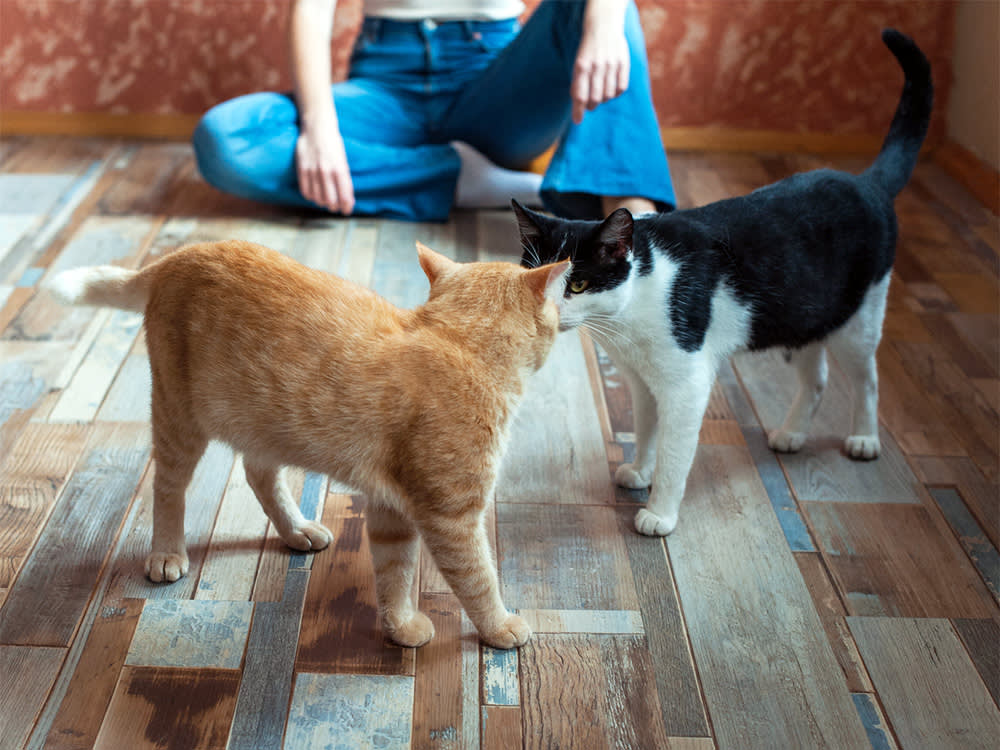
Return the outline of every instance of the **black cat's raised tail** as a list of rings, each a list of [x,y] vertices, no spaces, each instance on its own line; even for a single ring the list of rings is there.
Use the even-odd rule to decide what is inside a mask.
[[[909,37],[893,29],[885,29],[882,33],[883,41],[900,63],[905,75],[905,81],[900,101],[879,155],[866,173],[885,189],[892,196],[897,195],[909,179],[928,128],[933,102],[933,86],[929,62],[923,53]]]

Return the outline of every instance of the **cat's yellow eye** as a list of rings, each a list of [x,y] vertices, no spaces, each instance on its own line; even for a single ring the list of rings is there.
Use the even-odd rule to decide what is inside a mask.
[[[579,280],[572,281],[569,286],[571,292],[576,294],[581,293],[587,289],[589,285],[589,281],[587,280],[577,279]]]

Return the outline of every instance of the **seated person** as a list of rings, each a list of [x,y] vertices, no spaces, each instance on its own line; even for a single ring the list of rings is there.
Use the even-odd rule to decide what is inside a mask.
[[[422,221],[446,220],[452,206],[482,208],[507,206],[511,197],[570,218],[598,218],[623,205],[637,212],[672,209],[675,200],[650,91],[645,44],[633,0],[543,0],[521,28],[518,18],[525,8],[519,0],[364,0],[365,19],[352,52],[348,80],[332,85],[330,48],[336,0],[292,0],[288,28],[294,94],[255,93],[224,102],[205,114],[192,137],[198,166],[205,179],[220,190],[263,202],[323,208],[344,215],[370,215]],[[523,170],[555,144],[555,150],[544,176]]]

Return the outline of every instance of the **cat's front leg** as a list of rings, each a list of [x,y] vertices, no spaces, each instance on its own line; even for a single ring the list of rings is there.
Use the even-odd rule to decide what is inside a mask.
[[[281,468],[261,462],[248,456],[244,456],[244,468],[247,480],[266,514],[282,539],[289,547],[301,551],[318,551],[326,548],[333,539],[332,532],[320,523],[306,519],[291,494],[283,478]]]
[[[415,607],[413,601],[413,587],[419,556],[419,538],[414,524],[399,512],[382,504],[372,503],[365,511],[366,525],[376,578],[376,595],[380,617],[387,634],[395,643],[408,647],[418,647],[433,639],[435,629],[430,619]]]
[[[676,526],[680,506],[697,447],[702,420],[709,401],[715,370],[706,363],[700,362],[685,377],[668,379],[666,389],[657,394],[659,434],[657,440],[657,460],[649,500],[646,507],[637,512],[634,523],[638,532],[649,536],[664,536],[671,533]]]
[[[457,515],[437,513],[424,515],[418,522],[420,532],[442,574],[457,597],[485,643],[497,649],[508,649],[524,645],[531,635],[531,629],[522,618],[507,611],[500,596],[498,577],[485,527],[482,506]]]
[[[632,401],[635,432],[635,456],[633,462],[620,465],[615,474],[615,481],[620,486],[632,489],[645,489],[651,485],[656,459],[657,402],[644,381],[634,370],[615,361],[621,372],[625,375],[628,382]]]

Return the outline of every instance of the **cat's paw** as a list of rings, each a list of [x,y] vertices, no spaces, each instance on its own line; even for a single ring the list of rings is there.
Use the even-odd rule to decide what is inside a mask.
[[[789,431],[779,428],[770,433],[768,441],[769,446],[772,450],[783,453],[794,453],[799,451],[804,444],[807,437],[807,433]]]
[[[844,448],[847,455],[853,459],[860,460],[872,460],[877,458],[880,454],[880,440],[878,435],[852,435],[845,438]]]
[[[333,541],[333,534],[324,526],[314,521],[306,521],[305,523],[282,535],[283,539],[288,546],[298,551],[318,551],[326,548]]]
[[[408,621],[391,626],[386,622],[386,628],[389,638],[397,644],[406,647],[419,647],[429,642],[435,636],[435,627],[429,618],[421,612],[417,611]]]
[[[646,489],[650,487],[651,483],[651,472],[643,472],[636,469],[634,463],[627,463],[619,466],[615,474],[615,483],[620,486],[631,489]]]
[[[510,614],[505,619],[500,627],[490,633],[480,632],[481,639],[491,647],[505,650],[524,645],[531,636],[532,630],[525,620],[518,615]]]
[[[145,571],[148,578],[153,582],[175,582],[187,574],[189,567],[189,561],[186,554],[153,552],[145,559]]]
[[[648,536],[665,536],[671,533],[677,525],[677,517],[661,517],[642,507],[637,513],[635,517],[635,528],[641,534]]]

